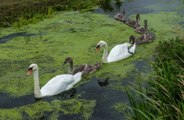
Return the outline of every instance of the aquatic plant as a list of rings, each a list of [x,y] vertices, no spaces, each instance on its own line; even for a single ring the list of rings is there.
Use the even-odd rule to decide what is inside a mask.
[[[106,40],[109,44],[109,49],[111,49],[114,45],[127,42],[130,34],[137,35],[134,30],[106,15],[97,14],[89,12],[75,12],[60,12],[55,15],[34,24],[24,25],[23,30],[29,33],[46,33],[32,37],[26,46],[26,39],[23,37],[17,37],[10,40],[4,44],[0,44],[0,92],[7,94],[10,98],[13,97],[18,98],[33,94],[33,82],[32,77],[28,77],[25,75],[28,65],[32,63],[37,63],[40,67],[40,86],[44,85],[49,79],[59,74],[66,73],[68,69],[61,67],[61,65],[66,57],[71,56],[75,60],[75,64],[82,64],[86,63],[91,64],[101,61],[102,50],[99,54],[95,53],[96,44],[101,40]],[[167,40],[167,38],[178,35],[184,32],[180,28],[169,19],[174,17],[180,20],[180,16],[175,13],[158,13],[156,14],[145,14],[141,16],[150,20],[150,26],[155,32],[157,36],[158,36],[154,42],[148,45],[141,45],[136,48],[136,53],[131,57],[122,61],[108,65],[107,64],[103,64],[101,69],[88,78],[84,78],[76,87],[80,87],[81,84],[89,82],[92,76],[103,78],[109,77],[110,83],[106,88],[120,91],[124,91],[126,86],[122,85],[122,81],[126,81],[125,77],[129,75],[133,71],[135,66],[133,62],[142,59],[146,59],[152,56],[153,51],[158,43],[158,40]],[[66,112],[65,110],[70,110],[67,106],[71,106],[74,104],[67,104],[64,110],[58,110],[55,106],[53,109],[59,111],[53,112],[52,110],[49,102],[45,101],[42,107],[36,110],[35,110],[39,104],[30,104],[30,106],[24,105],[22,107],[27,107],[29,111],[28,113],[20,112],[21,107],[17,107],[8,109],[1,109],[2,113],[0,116],[7,116],[11,114],[18,114],[20,119],[24,115],[31,119],[39,119],[42,115],[46,115],[46,118],[56,118],[63,112],[74,115],[70,112]],[[1,36],[11,34],[15,32],[19,32],[22,28],[20,30],[13,28],[7,28],[2,31]],[[86,119],[90,118],[94,107],[89,107],[90,110],[83,109],[85,114]],[[63,108],[59,104],[61,100],[57,100],[54,105]],[[49,106],[49,110],[44,110],[45,112],[41,111],[41,108],[45,106],[47,109],[47,105]],[[86,100],[76,104],[80,106],[86,101],[88,105],[89,100]],[[118,112],[122,107],[121,105],[115,108]],[[76,107],[75,113],[80,110]],[[80,96],[81,92],[76,94]],[[75,101],[79,101],[78,97]],[[89,111],[90,114],[85,113]],[[141,53],[145,50],[144,54]]]
[[[0,110],[0,119],[41,119],[48,118],[47,116],[49,115],[49,119],[61,119],[59,118],[63,115],[76,115],[76,114],[80,115],[82,119],[87,120],[88,120],[93,112],[94,106],[95,108],[96,103],[94,100],[90,100],[78,99],[72,98],[74,99],[65,100],[61,100],[57,99],[53,100],[50,102],[44,101],[40,101],[35,103],[22,106],[15,108],[3,109],[2,107]],[[59,112],[61,116],[59,116],[58,112]]]
[[[184,40],[183,38],[179,38],[177,37],[176,39],[172,39],[169,41],[160,41],[158,46],[156,50],[155,60],[154,61],[153,66],[156,76],[157,77],[152,77],[155,79],[150,79],[148,82],[148,87],[146,88],[141,87],[141,85],[135,85],[134,87],[130,87],[130,90],[126,91],[129,97],[130,105],[131,105],[129,108],[130,110],[127,115],[128,119],[144,120],[145,119],[168,119],[179,120],[184,119],[184,103],[184,86],[183,82],[184,74],[184,60],[183,62],[184,54]],[[134,95],[137,94],[136,96]]]

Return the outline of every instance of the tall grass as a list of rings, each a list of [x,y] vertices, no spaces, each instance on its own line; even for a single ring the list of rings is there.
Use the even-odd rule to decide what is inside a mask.
[[[169,41],[161,41],[155,51],[155,60],[153,64],[153,67],[155,72],[155,76],[151,77],[155,79],[150,79],[148,83],[148,87],[144,88],[139,85],[135,85],[128,90],[127,91],[130,103],[130,106],[128,106],[129,110],[127,113],[127,119],[142,120],[153,120],[151,119],[158,120],[184,120],[184,39],[177,38]]]
[[[1,5],[0,6],[0,27],[8,27],[15,23],[16,22],[20,22],[18,25],[18,27],[23,20],[25,25],[26,21],[25,23],[26,19],[28,22],[26,23],[34,22],[54,13],[54,11],[72,10],[76,10],[87,9],[91,8],[100,4],[100,1],[106,1],[104,0],[23,0],[19,1],[9,2],[11,0],[7,0],[7,2],[2,2],[4,3]]]

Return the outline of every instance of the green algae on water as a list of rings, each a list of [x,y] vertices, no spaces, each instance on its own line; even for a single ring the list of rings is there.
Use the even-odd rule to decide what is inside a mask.
[[[37,63],[39,67],[40,77],[40,86],[42,86],[51,78],[59,74],[66,73],[67,68],[61,66],[65,58],[69,56],[74,59],[74,64],[82,64],[87,63],[92,64],[101,61],[102,51],[96,55],[95,50],[95,45],[101,40],[105,40],[108,44],[110,49],[117,44],[128,42],[129,36],[132,35],[140,36],[134,30],[123,24],[105,15],[98,14],[87,12],[79,13],[81,12],[61,12],[50,18],[34,24],[23,26],[23,30],[28,31],[31,33],[38,33],[42,32],[46,34],[38,36],[30,37],[29,41],[23,37],[18,37],[8,41],[6,44],[0,44],[0,86],[1,92],[6,93],[11,96],[18,97],[28,95],[33,93],[33,77],[25,75],[28,66],[32,63]],[[137,46],[135,54],[129,58],[115,63],[103,64],[101,69],[92,75],[99,77],[104,77],[115,76],[114,82],[116,83],[109,86],[115,89],[122,90],[124,86],[119,83],[122,82],[122,78],[129,76],[136,66],[132,62],[142,59],[147,59],[151,57],[156,45],[157,45],[159,40],[165,40],[177,36],[183,37],[183,31],[176,20],[184,19],[180,16],[173,12],[163,13],[147,14],[141,15],[141,20],[146,19],[148,20],[149,29],[156,34],[156,38],[153,43]],[[55,100],[51,101],[51,103],[42,101],[37,103],[10,109],[0,109],[0,118],[5,119],[11,119],[13,118],[22,119],[26,118],[35,119],[39,118],[47,113],[50,113],[50,119],[54,119],[58,118],[58,113],[61,112],[64,114],[82,114],[82,118],[89,119],[93,111],[95,104],[95,100],[90,100],[70,99],[65,101]],[[0,36],[1,37],[18,31],[12,28],[2,29]],[[90,75],[87,79],[83,79],[81,83],[90,80]],[[118,89],[115,86],[119,84]]]
[[[120,22],[108,17],[104,15],[87,12],[83,13],[77,12],[62,12],[51,18],[46,19],[36,24],[32,24],[24,26],[24,30],[35,33],[35,32],[41,32],[47,33],[41,36],[31,37],[29,42],[26,44],[24,37],[18,37],[13,39],[9,41],[5,44],[0,44],[1,52],[0,50],[1,61],[0,68],[2,72],[0,79],[0,90],[14,96],[20,96],[28,94],[33,92],[33,80],[32,76],[28,77],[25,76],[25,72],[30,63],[37,63],[40,69],[40,83],[42,87],[49,79],[59,74],[66,73],[67,70],[61,67],[61,65],[66,57],[71,56],[74,60],[74,64],[82,64],[87,63],[92,64],[101,61],[102,51],[96,55],[95,51],[95,47],[97,43],[101,40],[105,40],[108,44],[110,49],[117,44],[123,43],[128,41],[130,35],[134,35],[139,36],[139,34],[136,34],[133,29],[132,29]],[[178,24],[173,22],[172,18],[179,20],[180,16],[175,13],[171,12],[172,13],[166,12],[168,13],[145,14],[141,15],[142,20],[147,19],[148,21],[149,29],[154,30],[156,35],[156,39],[153,43],[142,45],[137,46],[136,53],[128,59],[123,60],[116,63],[107,64],[103,64],[102,68],[97,72],[93,75],[99,76],[104,73],[112,73],[112,74],[124,77],[128,75],[129,71],[130,73],[134,67],[131,61],[135,61],[138,59],[145,59],[152,55],[153,50],[155,45],[158,44],[158,40],[166,40],[165,38],[181,35],[183,31]],[[2,31],[2,35],[8,34],[15,30],[11,28],[7,28]],[[18,84],[22,84],[22,89],[19,88]],[[8,85],[12,87],[6,87],[8,83]],[[169,20],[165,22],[168,18]]]
[[[0,119],[36,119],[45,118],[43,117],[48,115],[46,114],[50,114],[50,119],[56,118],[59,119],[59,118],[58,114],[54,114],[60,112],[60,114],[67,115],[73,115],[77,114],[81,115],[83,119],[88,120],[92,114],[93,113],[93,109],[96,104],[97,103],[93,100],[76,99],[64,100],[62,101],[57,99],[52,101],[50,103],[42,101],[36,102],[38,103],[28,105],[21,107],[9,109],[0,109]]]

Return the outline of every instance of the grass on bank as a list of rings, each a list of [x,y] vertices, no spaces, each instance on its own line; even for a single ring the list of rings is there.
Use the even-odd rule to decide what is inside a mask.
[[[156,50],[155,58],[155,62],[153,63],[153,67],[156,75],[155,75],[154,79],[150,79],[148,82],[148,87],[146,88],[141,87],[141,85],[135,85],[136,88],[132,87],[127,92],[129,97],[130,103],[129,111],[127,116],[129,118],[127,119],[142,120],[183,120],[184,118],[184,65],[184,39],[176,38],[175,40],[173,39],[169,41],[165,41],[159,42],[159,44]],[[137,94],[136,96],[134,95]]]
[[[20,25],[25,25],[30,23],[34,23],[43,19],[51,15],[56,11],[73,10],[89,9],[94,7],[100,4],[100,1],[104,1],[102,0],[21,0],[17,1],[9,0],[2,0],[0,6],[0,28],[3,27],[9,27],[13,25],[13,26],[20,27]]]

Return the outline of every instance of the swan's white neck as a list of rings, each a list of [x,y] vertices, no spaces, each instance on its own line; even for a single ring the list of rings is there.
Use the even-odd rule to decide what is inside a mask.
[[[37,70],[33,72],[34,78],[34,94],[36,98],[41,98],[42,96],[40,91],[39,78],[38,70]]]
[[[108,47],[106,42],[105,46],[102,58],[102,62],[104,63],[108,63],[108,58],[107,60],[108,54]]]

